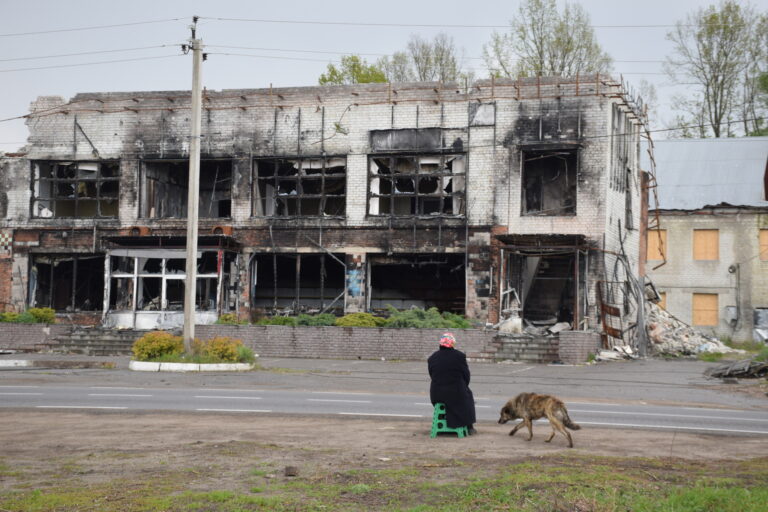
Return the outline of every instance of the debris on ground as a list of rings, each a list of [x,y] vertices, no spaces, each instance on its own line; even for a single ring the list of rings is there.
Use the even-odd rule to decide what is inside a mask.
[[[650,352],[657,355],[696,355],[702,353],[744,353],[744,351],[729,347],[714,337],[703,334],[675,317],[659,306],[651,302],[647,302],[647,314],[646,325],[649,341]]]
[[[609,350],[600,350],[595,356],[595,360],[600,361],[606,361],[626,359],[635,359],[638,357],[630,346],[616,346]]]
[[[768,377],[768,361],[759,361],[754,358],[750,358],[728,363],[715,367],[709,368],[704,372],[706,376],[717,378],[757,378]]]

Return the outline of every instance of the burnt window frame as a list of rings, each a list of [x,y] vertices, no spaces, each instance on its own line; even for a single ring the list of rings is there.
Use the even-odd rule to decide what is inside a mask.
[[[525,217],[573,217],[578,216],[579,175],[580,177],[581,154],[581,146],[555,147],[544,147],[537,145],[530,147],[521,146],[519,150],[518,155],[520,163],[520,216]],[[572,210],[565,213],[556,213],[548,214],[543,208],[538,210],[528,210],[528,203],[526,175],[526,154],[530,155],[533,154],[543,158],[548,153],[552,153],[551,157],[556,158],[558,153],[568,153],[569,158],[573,158],[575,162],[573,173],[573,203]],[[566,176],[571,171],[567,169]]]
[[[104,279],[104,262],[106,258],[106,253],[71,253],[51,252],[31,253],[28,271],[29,275],[27,287],[28,297],[27,302],[30,308],[44,308],[49,307],[58,312],[101,312],[103,308],[103,302],[105,294]],[[93,303],[93,309],[81,309],[76,307],[78,292],[77,280],[78,276],[78,261],[88,259],[100,259],[102,264],[97,265],[101,271],[96,275],[101,276],[101,298]],[[56,265],[55,260],[72,260],[72,277],[70,303],[67,309],[54,309],[54,276]],[[31,276],[35,267],[39,263],[37,258],[51,258],[51,262],[47,263],[50,267],[50,272],[48,300],[46,304],[38,303],[37,297],[41,280],[39,274],[35,282],[35,287],[33,291]]]
[[[119,217],[119,210],[121,165],[119,159],[107,159],[103,160],[31,160],[30,205],[30,218],[37,219],[115,219]],[[57,212],[57,203],[72,202],[73,215],[63,215]],[[78,215],[81,203],[93,203],[95,207],[95,215]],[[102,215],[102,201],[114,203],[114,213]],[[97,166],[94,176],[80,175],[81,166]],[[66,168],[74,165],[74,173],[70,176],[58,176],[58,167]],[[72,185],[72,196],[58,195],[62,186]],[[102,196],[104,186],[112,183],[116,185],[115,190],[107,195]],[[91,184],[96,195],[79,195],[81,186],[86,192]],[[114,174],[110,176],[104,176],[101,169],[107,166],[113,167]],[[51,166],[47,176],[43,176],[42,165]],[[44,184],[49,184],[48,191],[48,197],[44,197],[42,191]],[[87,169],[90,173],[94,171]]]
[[[145,158],[140,160],[138,186],[138,215],[140,219],[153,220],[186,219],[189,215],[177,216],[150,216],[147,210],[148,191],[147,188],[147,164],[187,164],[186,173],[186,179],[183,200],[186,203],[188,195],[188,189],[189,171],[188,164],[189,160],[185,159],[171,158]],[[223,220],[232,219],[232,203],[233,187],[235,171],[235,160],[232,158],[204,158],[200,160],[200,171],[203,165],[213,162],[224,162],[229,164],[229,215],[225,216],[211,215],[213,216],[204,215],[201,207],[198,208],[198,217],[201,219],[218,219]],[[203,183],[199,180],[198,187],[198,193]]]
[[[367,164],[367,180],[366,215],[370,217],[427,218],[443,217],[454,218],[464,218],[466,214],[467,192],[467,152],[430,152],[426,153],[418,152],[399,152],[397,153],[376,153],[368,155]],[[390,178],[390,182],[396,179],[413,179],[413,192],[395,192],[395,185],[390,184],[392,190],[388,193],[381,193],[381,184],[377,193],[372,192],[372,184],[374,179],[382,180],[387,179],[374,170],[379,168],[375,160],[389,159],[389,169],[393,169],[396,159],[412,159],[414,172],[410,173],[399,173],[398,178]],[[419,181],[426,176],[439,179],[449,177],[453,179],[460,178],[464,180],[462,191],[453,191],[453,182],[451,192],[445,192],[445,188],[438,185],[435,193],[419,192]],[[399,214],[395,212],[395,198],[413,198],[412,209],[417,212],[406,214]],[[438,170],[427,173],[419,173],[419,158],[439,158]],[[389,212],[371,213],[371,201],[376,198],[381,199],[389,198]],[[439,206],[436,212],[423,213],[424,199],[434,199],[439,198]],[[445,213],[446,199],[453,200],[457,198],[461,200],[460,212]],[[461,172],[453,172],[453,164],[449,169],[447,159],[456,160],[461,158],[464,168]]]
[[[251,190],[251,217],[260,218],[328,218],[345,219],[347,207],[348,163],[347,155],[260,157],[252,159]],[[321,161],[320,173],[312,176],[302,175],[304,161]],[[342,193],[328,193],[326,181],[327,177],[334,181],[343,181]],[[329,198],[340,201],[343,206],[340,212],[326,213],[325,209]],[[305,212],[302,208],[302,199],[318,200],[317,212]],[[282,166],[294,161],[298,161],[298,167],[288,164],[297,169],[296,175],[279,175]],[[295,200],[294,213],[290,213],[290,209],[285,205],[285,213],[278,213],[278,201]],[[295,183],[294,194],[280,194],[280,182],[285,183]],[[319,182],[319,193],[305,193],[306,184]],[[273,165],[272,174],[260,174],[260,164],[268,166],[271,161]],[[329,162],[336,159],[343,160],[343,166],[329,165]],[[328,173],[327,169],[334,169],[343,167],[343,172]],[[272,180],[272,196],[266,194]],[[269,201],[272,201],[272,213],[267,213]],[[261,183],[265,184],[262,194]]]

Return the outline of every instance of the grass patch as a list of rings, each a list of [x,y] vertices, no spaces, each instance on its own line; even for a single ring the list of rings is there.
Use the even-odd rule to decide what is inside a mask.
[[[717,362],[723,359],[727,355],[723,353],[704,352],[698,354],[697,357],[698,360],[706,362]]]

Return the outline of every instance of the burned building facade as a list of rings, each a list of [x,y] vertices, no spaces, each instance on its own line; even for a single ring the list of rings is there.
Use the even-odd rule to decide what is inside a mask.
[[[627,328],[620,323],[630,310],[631,281],[637,277],[641,182],[638,160],[642,114],[621,85],[603,76],[480,81],[468,87],[435,83],[385,84],[204,92],[203,104],[197,311],[199,322],[211,322],[223,313],[254,314],[379,311],[415,306],[457,312],[483,323],[496,323],[510,313],[535,323],[567,321],[582,329],[602,322],[618,336]],[[31,105],[28,146],[1,159],[4,253],[0,265],[5,285],[0,291],[3,308],[51,307],[75,321],[144,328],[180,325],[182,312],[190,114],[190,92],[83,93],[66,102],[61,97],[41,97]]]

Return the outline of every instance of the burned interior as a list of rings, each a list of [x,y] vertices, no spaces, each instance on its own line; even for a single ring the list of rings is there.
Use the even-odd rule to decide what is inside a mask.
[[[102,309],[104,288],[104,254],[33,254],[31,262],[29,286],[30,307],[48,307],[60,312],[79,311],[97,311]]]
[[[189,170],[189,162],[185,160],[146,160],[142,166],[141,193],[141,215],[145,218],[185,218],[187,213]],[[199,182],[199,217],[204,218],[229,218],[231,214],[232,160],[201,160]]]
[[[370,310],[382,312],[389,306],[402,310],[412,307],[427,308],[435,307],[440,310],[460,313],[464,312],[465,292],[465,254],[422,254],[370,255]]]
[[[436,154],[434,155],[387,155],[369,157],[369,198],[368,211],[369,215],[415,216],[453,215],[457,216],[465,214],[465,180],[464,155],[454,155]]]
[[[274,313],[315,313],[324,312],[343,313],[344,301],[345,266],[343,254],[282,253],[255,254],[251,264],[251,291],[253,307]]]
[[[311,216],[344,217],[346,209],[346,157],[313,157],[307,158],[261,159],[254,161],[253,216],[280,217]]]
[[[577,182],[578,170],[578,152],[576,148],[555,149],[551,148],[544,149],[533,148],[521,150],[522,186],[522,215],[551,216],[569,216],[576,215]]]
[[[32,199],[32,216],[42,218],[98,218],[118,216],[119,185],[119,161],[86,162],[48,161],[37,161],[32,164],[33,168]]]

